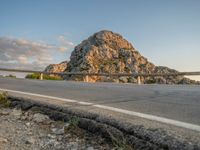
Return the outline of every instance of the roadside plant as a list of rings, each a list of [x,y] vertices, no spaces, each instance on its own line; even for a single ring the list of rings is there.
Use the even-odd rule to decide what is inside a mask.
[[[0,107],[9,107],[10,105],[10,101],[8,99],[8,93],[6,92],[1,92],[0,95]]]
[[[16,78],[16,76],[11,74],[8,75],[4,77],[7,77],[12,78]]]
[[[83,134],[82,130],[78,127],[79,119],[78,117],[72,117],[70,121],[69,120],[69,125],[64,128],[64,132],[66,133],[70,133],[74,135],[80,136],[84,135]]]
[[[43,79],[46,80],[63,80],[63,78],[59,76],[52,76],[44,74]],[[28,79],[40,79],[40,74],[38,73],[33,73],[31,74],[27,74],[25,78]]]

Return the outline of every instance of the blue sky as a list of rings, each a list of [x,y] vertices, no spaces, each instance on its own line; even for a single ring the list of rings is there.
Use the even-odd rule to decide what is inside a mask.
[[[11,63],[16,62],[31,68],[30,62],[36,65],[51,63],[58,63],[69,58],[71,52],[74,46],[92,34],[100,30],[105,29],[120,33],[138,49],[141,54],[157,65],[162,65],[183,71],[193,71],[200,70],[200,0],[136,0],[102,0],[100,1],[94,0],[36,0],[32,1],[24,0],[0,0],[0,35],[2,42],[3,48],[0,47],[0,52],[5,55],[0,58],[0,64],[5,65],[5,61]],[[5,53],[6,49],[13,41],[20,43],[20,46],[33,47],[38,50],[38,54],[41,50],[43,55],[38,57],[36,53],[29,52],[22,54],[27,50],[21,51],[21,49]],[[22,53],[16,55],[17,59],[14,61],[3,60],[4,56],[11,55],[12,59],[19,50]],[[41,60],[40,64],[33,61]],[[49,50],[49,54],[46,55],[49,59],[44,58]]]

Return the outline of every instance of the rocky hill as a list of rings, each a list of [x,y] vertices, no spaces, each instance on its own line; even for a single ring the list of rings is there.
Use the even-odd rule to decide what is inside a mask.
[[[86,40],[82,41],[79,45],[77,45],[72,53],[69,61],[65,70],[60,71],[73,72],[80,72],[101,73],[138,73],[136,72],[143,73],[166,73],[179,72],[177,71],[166,67],[156,66],[150,62],[135,49],[131,43],[126,40],[120,35],[111,31],[105,30],[98,32],[91,36]],[[183,77],[182,75],[177,77],[143,77],[141,80],[142,83],[149,83],[170,84],[196,84],[197,82]],[[92,76],[88,78],[90,82],[99,82],[97,81],[112,82],[135,83],[138,81],[132,77],[104,77]],[[83,81],[83,77],[74,75],[72,76],[65,76],[65,79],[70,80]],[[52,68],[57,68],[56,65]],[[53,70],[59,70],[55,69]]]
[[[58,72],[64,72],[66,69],[68,65],[68,62],[67,61],[63,61],[65,62],[61,62],[60,64],[52,64],[48,65],[45,69],[46,72],[55,72],[53,73]]]

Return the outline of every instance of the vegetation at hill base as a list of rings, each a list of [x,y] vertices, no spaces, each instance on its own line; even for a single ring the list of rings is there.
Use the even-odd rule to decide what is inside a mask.
[[[59,76],[53,76],[45,74],[43,76],[44,81],[45,80],[63,80],[63,78]],[[34,73],[26,75],[26,77],[24,78],[29,79],[40,79],[40,74],[38,73]]]
[[[7,75],[4,77],[16,78],[16,76],[11,74]]]

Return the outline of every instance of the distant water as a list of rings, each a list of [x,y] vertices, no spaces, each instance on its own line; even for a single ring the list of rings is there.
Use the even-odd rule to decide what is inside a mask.
[[[28,74],[26,73],[22,73],[10,72],[4,71],[0,71],[0,75],[6,76],[9,75],[14,75],[18,78],[26,78],[24,77]]]

